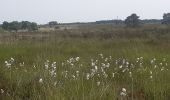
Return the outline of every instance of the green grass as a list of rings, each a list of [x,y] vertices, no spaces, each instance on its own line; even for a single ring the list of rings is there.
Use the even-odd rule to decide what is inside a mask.
[[[148,100],[168,100],[170,97],[170,71],[169,67],[170,55],[170,47],[169,45],[170,41],[169,28],[156,26],[135,29],[98,27],[80,29],[62,30],[58,30],[53,32],[21,33],[1,33],[0,50],[0,89],[4,89],[4,93],[0,92],[0,99],[7,100],[116,100],[117,98],[121,99],[120,93],[122,88],[126,88],[127,92],[127,96],[122,98],[127,98],[127,100],[132,100],[132,93],[133,95],[133,100]],[[92,72],[90,71],[96,67],[91,66],[91,59],[98,60],[96,64],[98,70],[93,77],[88,80],[86,78],[87,74]],[[120,68],[120,65],[125,66],[127,64],[122,64],[124,58],[126,62],[128,62],[136,67],[128,66],[129,71],[122,72],[126,67]],[[108,76],[106,79],[101,69],[103,63],[109,63],[111,67],[103,69]],[[56,77],[52,76],[49,72],[55,68],[50,65],[56,61]],[[12,56],[15,60],[9,69],[5,64],[5,61],[8,61]],[[79,61],[68,63],[67,60],[71,58],[80,57]],[[44,63],[49,59],[49,70],[45,69]],[[143,57],[142,61],[136,62],[137,57]],[[154,58],[158,59],[152,64],[149,62]],[[100,53],[104,54],[104,58],[98,55]],[[79,77],[76,76],[76,71],[79,71]],[[120,64],[114,64],[117,59]],[[132,73],[132,77],[128,76],[130,71]],[[65,79],[66,71],[68,71],[68,75]],[[112,77],[112,73],[116,73],[114,78]],[[24,62],[24,67],[19,65]],[[42,78],[44,82],[38,82]],[[139,67],[141,62],[143,67]],[[98,87],[97,82],[101,82]],[[162,60],[166,57],[166,61]],[[163,62],[163,66],[159,64]],[[158,68],[154,68],[156,64]],[[110,60],[105,61],[106,58]],[[163,71],[160,70],[164,67]],[[153,74],[150,74],[151,70]],[[152,76],[152,79],[149,77]]]

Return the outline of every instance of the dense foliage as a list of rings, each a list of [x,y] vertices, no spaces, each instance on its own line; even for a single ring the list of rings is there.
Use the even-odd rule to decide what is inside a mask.
[[[125,19],[125,23],[127,27],[138,27],[140,23],[139,16],[135,15],[137,14],[133,14],[129,16]]]
[[[163,19],[162,24],[170,25],[170,13],[166,13],[163,15]]]
[[[33,31],[38,30],[38,27],[37,23],[26,21],[19,22],[17,21],[10,22],[4,21],[2,25],[2,27],[4,30],[11,31],[16,31],[17,32],[19,30],[24,30]]]

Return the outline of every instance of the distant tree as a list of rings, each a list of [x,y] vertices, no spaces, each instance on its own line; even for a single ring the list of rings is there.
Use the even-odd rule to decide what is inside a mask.
[[[12,31],[16,31],[16,32],[21,28],[21,24],[17,21],[14,21],[10,23],[9,26],[9,30]]]
[[[19,21],[8,22],[4,21],[6,22],[3,22],[2,27],[4,30],[15,31],[17,32],[19,30],[24,30],[33,31],[38,30],[38,26],[37,23],[27,21],[17,22]]]
[[[34,22],[30,23],[30,24],[28,28],[29,31],[34,31],[38,30],[38,26],[37,23]]]
[[[162,24],[169,25],[170,25],[170,13],[165,13],[163,16]]]
[[[8,30],[9,26],[9,23],[6,21],[4,21],[2,25],[2,27],[4,30]]]
[[[52,21],[48,23],[50,27],[57,25],[59,23],[56,21]]]
[[[28,21],[22,21],[21,24],[21,29],[25,30],[28,29],[28,26],[29,28],[31,23]]]
[[[127,27],[134,27],[132,28],[137,27],[138,27],[140,23],[139,15],[138,17],[136,14],[132,14],[125,19],[125,23]]]

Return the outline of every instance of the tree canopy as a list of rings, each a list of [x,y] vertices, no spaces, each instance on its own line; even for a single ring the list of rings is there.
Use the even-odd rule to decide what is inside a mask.
[[[170,13],[166,13],[163,15],[163,19],[162,24],[170,25]]]
[[[132,28],[137,27],[138,27],[140,23],[139,15],[138,17],[137,14],[133,13],[135,14],[132,14],[125,19],[125,23],[127,27],[134,27]]]
[[[19,30],[24,30],[33,31],[38,30],[38,25],[37,24],[33,22],[25,21],[20,22],[16,21],[10,22],[4,21],[2,25],[2,28],[5,30],[12,31],[16,31],[17,32]]]

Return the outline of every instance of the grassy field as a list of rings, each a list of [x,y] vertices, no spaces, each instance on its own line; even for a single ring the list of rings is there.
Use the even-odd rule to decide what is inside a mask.
[[[169,100],[170,96],[170,69],[169,65],[170,57],[170,28],[166,26],[146,26],[139,28],[133,29],[121,27],[104,26],[96,26],[90,27],[86,26],[73,29],[56,30],[37,32],[10,33],[1,31],[0,36],[0,99],[3,100]]]

